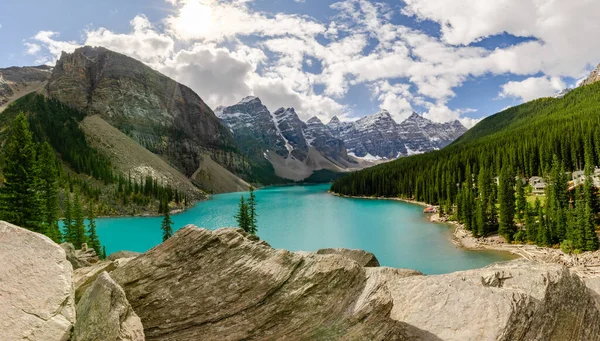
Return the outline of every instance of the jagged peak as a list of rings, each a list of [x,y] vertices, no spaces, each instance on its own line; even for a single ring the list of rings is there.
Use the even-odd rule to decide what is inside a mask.
[[[322,122],[318,117],[314,116],[308,120],[307,123],[311,123],[313,124],[317,123],[322,124]]]
[[[341,122],[339,118],[336,116],[335,116],[329,121],[328,125],[335,124],[339,124]]]
[[[385,109],[380,110],[380,111],[373,115],[373,117],[382,117],[391,118],[391,114]]]
[[[262,104],[261,100],[258,97],[254,96],[247,96],[238,102],[238,104],[243,104],[253,102],[261,103]]]

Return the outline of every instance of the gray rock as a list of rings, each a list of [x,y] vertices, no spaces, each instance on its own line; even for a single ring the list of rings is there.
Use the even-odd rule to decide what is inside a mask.
[[[105,272],[110,272],[117,268],[116,262],[110,261],[103,261],[87,267],[77,269],[73,271],[73,286],[75,290],[75,301],[78,302],[84,293],[87,289],[96,279],[101,273]]]
[[[108,256],[107,259],[111,261],[114,261],[121,258],[131,258],[139,256],[142,253],[130,251],[119,251],[114,253],[113,253]]]
[[[113,271],[111,275],[123,288],[129,301],[142,320],[148,340],[242,340],[246,339],[347,340],[595,340],[600,338],[600,314],[591,292],[579,278],[561,266],[518,261],[495,264],[486,268],[436,276],[424,276],[417,271],[376,267],[363,267],[357,262],[339,254],[294,253],[283,250],[275,250],[249,238],[237,229],[222,229],[211,231],[188,226],[176,233],[171,239]]]
[[[72,265],[66,260],[65,252],[61,247],[46,237],[0,220],[0,340],[24,340],[65,341],[69,339],[72,327],[75,322],[75,309],[72,282]]]
[[[390,306],[374,305],[364,314],[351,315],[347,313],[361,293],[366,280],[365,268],[350,259],[336,255],[301,255],[283,250],[275,250],[258,242],[251,241],[237,229],[222,229],[210,231],[187,225],[167,241],[112,272],[111,276],[123,287],[132,306],[143,321],[147,340],[203,340],[282,339],[307,340],[324,339],[407,340],[401,323],[386,319]]]
[[[90,264],[94,264],[98,262],[99,258],[94,249],[88,247],[87,243],[83,243],[80,249],[76,249],[75,251],[75,255],[77,258]]]
[[[191,176],[198,168],[200,155],[219,151],[229,160],[240,155],[233,153],[229,154],[222,152],[234,149],[235,143],[232,136],[201,98],[189,88],[154,70],[137,60],[101,47],[84,46],[70,53],[63,53],[57,62],[47,86],[48,94],[71,106],[84,111],[89,115],[98,114],[109,123],[131,137],[147,149],[168,159],[171,164],[187,176]]]
[[[375,157],[391,159],[430,151],[442,148],[449,144],[468,130],[458,121],[442,123],[435,123],[418,114],[414,113],[403,122],[397,123],[387,110],[383,110],[373,115],[366,116],[354,122],[341,122],[336,116],[326,125],[334,136],[340,138],[345,144],[348,151],[359,157],[363,157],[368,154]]]
[[[135,313],[127,300],[125,294],[120,286],[112,280],[106,272],[101,272],[90,287],[86,291],[77,305],[77,320],[74,330],[72,340],[77,341],[99,340],[106,341],[145,341],[142,323],[139,318]]]
[[[63,248],[64,252],[65,250],[67,260],[71,263],[74,270],[79,268],[86,267],[92,265],[87,260],[79,258],[74,247],[71,243],[63,243],[59,246]]]
[[[322,249],[316,251],[317,254],[336,254],[351,259],[355,261],[360,265],[364,267],[379,267],[380,263],[379,262],[374,254],[363,250],[355,249],[333,248],[328,248]]]

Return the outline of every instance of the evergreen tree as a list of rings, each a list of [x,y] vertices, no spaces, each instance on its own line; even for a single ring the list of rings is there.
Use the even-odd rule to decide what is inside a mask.
[[[527,203],[526,209],[525,220],[525,225],[527,237],[528,242],[536,243],[537,241],[538,234],[536,221],[535,216],[536,213],[533,207],[531,207],[531,204]]]
[[[88,233],[87,237],[88,241],[88,246],[94,249],[97,255],[101,255],[101,245],[98,237],[96,232],[96,228],[95,215],[93,203],[90,203],[88,210]]]
[[[4,185],[0,190],[2,204],[0,208],[2,219],[19,226],[38,232],[43,232],[44,218],[44,212],[39,193],[39,169],[36,160],[36,149],[27,119],[24,114],[20,112],[12,123],[9,136],[4,147],[4,161],[3,165]]]
[[[73,244],[76,249],[81,248],[82,244],[87,242],[85,224],[85,219],[82,205],[79,194],[77,191],[73,203],[73,222],[72,226],[73,240]]]
[[[161,204],[164,217],[161,226],[162,234],[162,238],[163,242],[164,242],[170,238],[173,234],[173,232],[172,227],[173,223],[170,217],[170,211],[168,205],[168,200],[164,198],[162,206]]]
[[[515,216],[515,177],[509,165],[505,165],[502,169],[499,179],[499,221],[499,233],[505,238],[507,242],[511,242],[516,231],[514,220]]]
[[[242,228],[245,232],[250,232],[250,218],[248,212],[248,206],[243,196],[241,196],[239,206],[238,212],[235,216],[235,218],[238,224],[238,227]]]
[[[550,176],[547,180],[546,197],[546,207],[547,223],[549,231],[551,243],[550,245],[555,244],[566,238],[567,232],[567,213],[569,201],[568,192],[568,180],[564,170],[564,166],[559,162],[558,157],[554,154]]]
[[[58,191],[58,174],[54,152],[49,144],[46,142],[40,145],[38,156],[38,166],[40,170],[40,188],[41,198],[44,210],[44,216],[43,229],[44,233],[54,241],[60,243],[62,239],[62,235],[58,224],[59,216]]]
[[[107,258],[106,247],[104,246],[102,246],[102,251],[100,257],[101,259],[105,259]]]
[[[69,192],[66,192],[64,205],[63,212],[63,228],[64,240],[69,243],[74,244],[75,238],[74,230],[73,225],[72,207]]]
[[[551,239],[549,227],[539,198],[536,198],[536,205],[535,205],[537,213],[537,230],[538,232],[537,245],[542,246],[551,246]]]
[[[247,201],[248,217],[249,223],[248,228],[248,232],[254,235],[256,234],[258,229],[257,224],[256,201],[256,197],[254,193],[254,187],[250,185],[249,192],[249,198]]]
[[[524,224],[526,219],[527,211],[527,202],[525,194],[525,187],[523,183],[523,179],[519,177],[516,181],[516,197],[517,195],[516,204],[516,218],[519,223]]]

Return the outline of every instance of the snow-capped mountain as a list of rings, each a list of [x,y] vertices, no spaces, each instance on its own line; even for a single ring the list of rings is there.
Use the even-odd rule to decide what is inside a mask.
[[[388,112],[383,110],[373,115],[364,117],[353,123],[342,123],[336,116],[327,124],[334,135],[343,140],[350,154],[360,158],[373,159],[392,159],[403,156],[407,156],[426,152],[442,148],[452,142],[467,130],[460,122],[456,121],[444,123],[435,123],[415,113],[398,125]]]
[[[308,177],[314,170],[325,169],[340,171],[368,166],[374,162],[394,159],[399,157],[421,153],[441,148],[450,143],[466,131],[465,127],[457,121],[445,123],[435,123],[415,113],[398,125],[386,109],[353,122],[342,122],[336,116],[326,125],[316,116],[303,123],[293,108],[281,108],[271,113],[257,97],[246,97],[233,106],[216,108],[215,113],[233,134],[239,147],[253,156],[268,160],[273,166],[277,175],[294,180],[298,180]]]
[[[263,157],[264,150],[269,150],[286,157],[289,153],[287,146],[287,142],[280,133],[278,127],[266,106],[264,106],[259,98],[250,96],[243,99],[238,103],[232,106],[226,107],[219,107],[214,111],[217,116],[223,123],[233,134],[238,146],[246,153],[258,157]]]
[[[302,121],[300,119],[293,108],[280,108],[273,113],[273,119],[280,133],[286,141],[289,150],[292,156],[301,161],[304,161],[308,155],[308,144],[304,135],[304,131],[306,128],[306,124]]]
[[[313,117],[306,122],[306,126],[304,131],[304,135],[308,144],[315,147],[315,149],[322,153],[325,157],[330,158],[338,162],[351,161],[348,157],[346,147],[344,143],[341,139],[335,137],[326,125],[317,117]]]

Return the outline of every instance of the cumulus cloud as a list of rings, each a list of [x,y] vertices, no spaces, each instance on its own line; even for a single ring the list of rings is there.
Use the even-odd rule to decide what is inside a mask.
[[[499,97],[511,97],[520,99],[522,101],[528,101],[542,97],[548,97],[553,95],[567,86],[559,77],[531,77],[521,81],[511,81],[503,85]]]
[[[252,0],[164,0],[174,6],[162,21],[153,24],[143,14],[131,19],[131,32],[119,33],[103,28],[85,30],[81,42],[61,41],[57,32],[41,31],[25,44],[25,52],[52,63],[63,49],[68,52],[83,44],[100,45],[131,56],[191,87],[211,106],[230,105],[247,95],[258,95],[270,109],[294,106],[302,118],[317,116],[325,121],[335,115],[348,119],[368,114],[344,105],[352,86],[366,86],[370,91],[370,98],[400,121],[405,118],[416,108],[427,118],[440,122],[458,119],[468,127],[478,121],[467,117],[474,109],[448,107],[457,87],[474,78],[500,74],[526,76],[526,80],[508,82],[499,89],[499,97],[526,100],[549,95],[565,87],[563,77],[582,78],[600,56],[600,41],[591,38],[600,30],[600,22],[587,14],[600,11],[600,2],[587,0],[555,1],[524,0],[484,1],[457,0],[452,2],[419,0],[406,0],[402,8],[368,0],[341,0],[329,6],[335,14],[325,21],[297,14],[270,13],[254,10]],[[470,44],[504,32],[512,35],[533,38],[519,44],[488,49]],[[393,24],[391,18],[402,14],[417,20],[430,20],[440,24],[440,38],[402,24]]]

